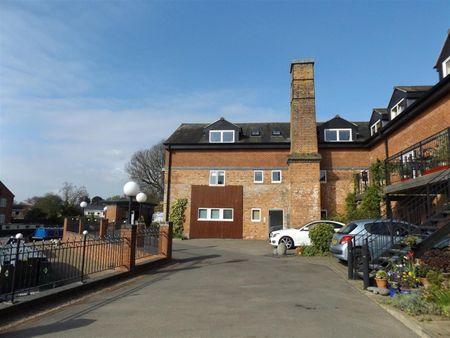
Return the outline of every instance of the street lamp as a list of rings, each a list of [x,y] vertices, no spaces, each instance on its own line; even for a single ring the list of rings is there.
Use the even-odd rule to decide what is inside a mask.
[[[140,205],[139,212],[139,218],[141,218],[142,203],[144,203],[147,199],[147,195],[145,193],[141,192],[137,194],[136,197],[137,203],[138,201]]]
[[[106,205],[103,209],[103,216],[106,220],[106,213],[108,209],[108,208]]]
[[[128,224],[131,224],[131,206],[132,198],[138,194],[140,189],[138,184],[137,183],[133,181],[129,181],[124,185],[123,190],[124,194],[129,197],[128,216]]]
[[[86,201],[82,201],[80,204],[80,206],[82,209],[82,217],[84,217],[84,210],[87,206],[87,202]]]

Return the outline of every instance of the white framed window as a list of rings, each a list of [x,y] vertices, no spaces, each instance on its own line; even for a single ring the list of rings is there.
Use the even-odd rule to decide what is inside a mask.
[[[450,56],[445,60],[443,61],[442,66],[443,77],[445,77],[450,74]]]
[[[261,220],[261,209],[259,208],[252,208],[251,211],[251,221],[254,222],[260,222]]]
[[[209,131],[209,142],[212,143],[234,143],[235,141],[235,131],[231,130],[213,130]]]
[[[263,170],[255,170],[254,173],[254,183],[263,183],[264,179],[264,174]]]
[[[321,219],[323,220],[328,218],[328,213],[327,209],[321,209]]]
[[[324,132],[324,137],[325,141],[330,142],[352,141],[352,130],[349,128],[341,128],[339,129],[325,129]]]
[[[378,120],[370,127],[371,136],[377,133],[380,128],[381,128],[381,122],[382,121]]]
[[[230,208],[199,208],[198,211],[198,220],[201,221],[233,221],[234,213],[234,209]]]
[[[327,171],[325,170],[320,170],[320,183],[326,183],[327,181]]]
[[[213,186],[215,185],[224,186],[225,184],[225,171],[223,170],[211,170],[209,176],[209,185]]]
[[[396,105],[392,107],[390,112],[391,118],[391,120],[398,116],[401,112],[403,112],[405,108],[405,103],[404,99],[401,99]]]
[[[272,170],[271,173],[271,182],[274,183],[281,183],[282,181],[282,174],[281,170]]]
[[[6,207],[7,203],[7,199],[5,198],[0,198],[0,207]]]

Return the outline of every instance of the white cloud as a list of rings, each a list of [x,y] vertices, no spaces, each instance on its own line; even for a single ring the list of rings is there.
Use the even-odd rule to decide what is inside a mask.
[[[72,21],[68,24],[49,15],[38,14],[19,8],[2,6],[0,24],[0,178],[16,195],[16,200],[23,200],[34,195],[41,195],[47,192],[57,192],[64,181],[86,186],[90,194],[106,197],[121,193],[122,185],[128,178],[123,168],[134,152],[152,145],[167,137],[183,122],[201,122],[210,123],[223,116],[235,122],[243,122],[251,120],[279,120],[276,113],[257,104],[258,93],[237,88],[221,90],[199,91],[194,90],[181,92],[175,88],[165,96],[128,99],[97,95],[101,91],[95,70],[98,65],[89,56],[99,39],[89,25],[99,25],[98,20],[92,20],[98,13],[82,13],[80,21]]]

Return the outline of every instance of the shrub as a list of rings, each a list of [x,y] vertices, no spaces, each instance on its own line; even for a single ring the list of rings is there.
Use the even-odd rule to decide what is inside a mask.
[[[402,310],[411,315],[424,315],[422,314],[438,315],[442,314],[442,309],[438,305],[434,303],[429,301],[418,293],[413,293],[409,294],[398,294],[390,300],[389,299],[388,303]]]
[[[422,261],[432,269],[441,272],[446,273],[450,272],[450,250],[446,249],[431,249],[424,253],[422,257]]]
[[[331,224],[319,223],[311,228],[309,231],[309,236],[313,245],[317,252],[322,254],[328,252],[334,232],[334,228]]]
[[[185,221],[185,212],[187,203],[187,199],[177,199],[173,205],[172,205],[170,214],[169,218],[170,220],[173,224],[173,233],[174,237],[181,238],[183,238],[183,234],[184,230],[183,225]]]
[[[429,290],[428,296],[428,300],[434,303],[440,308],[442,313],[446,316],[450,316],[450,290],[446,289],[438,288],[434,287]]]
[[[424,278],[427,277],[427,273],[432,269],[427,265],[426,264],[422,264],[417,267],[417,276],[420,277]]]
[[[441,273],[437,271],[431,270],[429,270],[426,275],[426,277],[431,284],[436,286],[440,286],[444,280],[444,279]]]
[[[320,254],[316,247],[312,246],[307,246],[303,247],[302,255],[305,256],[315,256]]]

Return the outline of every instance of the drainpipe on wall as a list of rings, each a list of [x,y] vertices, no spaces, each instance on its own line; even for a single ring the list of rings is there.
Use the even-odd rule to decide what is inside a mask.
[[[166,222],[169,222],[170,208],[170,201],[171,181],[171,166],[172,158],[171,147],[172,146],[168,145],[169,157],[168,164],[167,181],[167,185],[166,204],[166,214],[165,219],[166,217]]]

